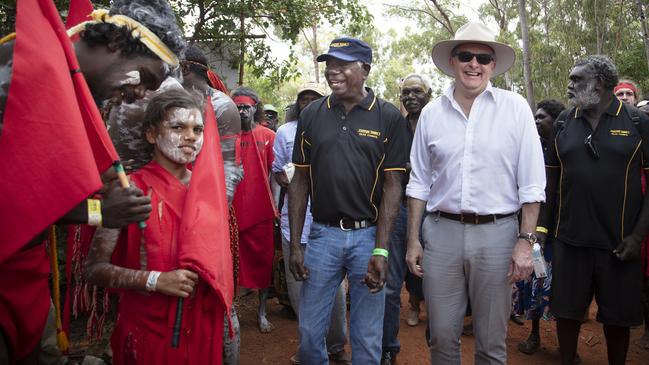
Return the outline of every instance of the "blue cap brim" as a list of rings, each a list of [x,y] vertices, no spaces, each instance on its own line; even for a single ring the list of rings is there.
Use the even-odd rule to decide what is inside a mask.
[[[359,59],[353,56],[343,53],[335,51],[320,55],[316,58],[317,62],[323,62],[332,57],[340,60],[349,62],[354,61],[359,61]]]

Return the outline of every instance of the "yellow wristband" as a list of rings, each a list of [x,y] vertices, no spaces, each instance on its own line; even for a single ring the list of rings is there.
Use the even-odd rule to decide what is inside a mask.
[[[372,252],[372,256],[382,256],[386,258],[387,259],[389,255],[389,253],[387,249],[379,248],[374,248]]]
[[[88,209],[88,225],[93,226],[101,226],[102,224],[101,201],[102,200],[96,199],[87,199]]]
[[[548,229],[546,227],[538,226],[536,228],[536,232],[537,232],[541,233],[546,234],[548,233]]]

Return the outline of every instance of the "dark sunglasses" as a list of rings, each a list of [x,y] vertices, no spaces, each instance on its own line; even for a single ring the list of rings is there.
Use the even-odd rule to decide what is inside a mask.
[[[457,52],[451,56],[457,57],[459,61],[464,63],[469,62],[475,57],[478,63],[482,65],[487,65],[491,63],[494,59],[492,55],[483,53],[479,54],[475,54],[471,52],[465,51]]]
[[[592,134],[590,134],[585,138],[584,143],[585,146],[587,151],[594,160],[598,160],[600,157],[598,152],[592,140]]]

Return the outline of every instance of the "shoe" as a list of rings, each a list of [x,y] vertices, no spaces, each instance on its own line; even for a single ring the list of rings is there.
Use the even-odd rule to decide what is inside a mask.
[[[510,320],[515,324],[520,326],[524,325],[524,322],[519,315],[513,314],[510,315]]]
[[[344,349],[340,351],[335,353],[330,353],[328,354],[329,358],[329,360],[337,364],[342,365],[350,365],[352,364],[351,359],[351,354],[347,353]]]
[[[539,337],[535,336],[528,336],[530,337],[526,340],[518,344],[518,351],[522,352],[522,353],[530,355],[535,353],[540,347],[540,342]]]
[[[291,356],[290,360],[290,364],[293,365],[300,365],[299,354],[297,353],[292,356]]]
[[[417,311],[411,308],[408,313],[407,318],[407,324],[412,327],[417,326],[419,323],[419,311]]]
[[[383,351],[380,365],[397,365],[397,353],[395,353],[391,351]]]

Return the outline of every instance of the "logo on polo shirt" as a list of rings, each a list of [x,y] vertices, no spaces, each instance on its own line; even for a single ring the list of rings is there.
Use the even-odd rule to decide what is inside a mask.
[[[349,42],[335,42],[330,44],[330,48],[336,48],[345,47],[350,45]]]
[[[610,134],[613,136],[625,136],[625,137],[630,135],[630,131],[626,130],[622,130],[616,129],[614,130],[610,130]]]
[[[370,130],[366,129],[358,129],[357,132],[359,136],[366,137],[370,137],[376,139],[380,137],[381,136],[381,132],[379,131]]]

